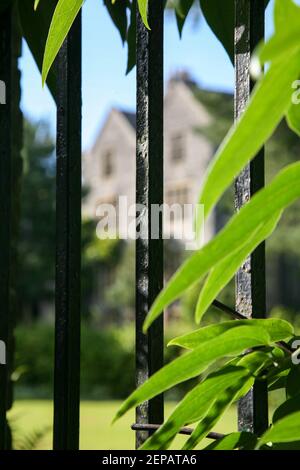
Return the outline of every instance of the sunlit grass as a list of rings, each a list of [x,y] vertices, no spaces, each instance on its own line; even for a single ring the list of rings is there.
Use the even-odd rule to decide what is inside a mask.
[[[120,403],[116,401],[103,401],[99,402],[93,401],[83,401],[81,405],[81,427],[80,448],[85,450],[116,449],[124,450],[134,448],[134,432],[130,430],[130,426],[134,421],[134,412],[129,412],[127,415],[112,426],[111,421]],[[52,437],[51,427],[53,410],[51,401],[45,400],[19,400],[14,405],[13,409],[10,411],[9,416],[13,429],[16,445],[27,436],[29,436],[33,433],[42,431],[43,436],[37,444],[37,448],[42,450],[51,449]],[[236,412],[232,407],[218,425],[216,430],[225,433],[232,431],[236,429]],[[182,436],[178,436],[173,446],[174,449],[180,449],[182,444],[186,438]],[[169,414],[175,403],[166,403],[166,414]]]

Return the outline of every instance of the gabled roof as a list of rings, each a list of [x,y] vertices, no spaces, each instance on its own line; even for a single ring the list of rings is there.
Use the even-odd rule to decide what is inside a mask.
[[[222,140],[233,120],[233,94],[225,92],[208,90],[200,87],[190,76],[187,72],[176,74],[170,79],[170,82],[180,82],[185,84],[191,91],[196,100],[200,102],[208,112],[218,123],[216,127],[215,126],[214,138],[218,141]],[[136,128],[136,114],[130,111],[118,108],[117,111],[123,116],[133,129],[135,132]],[[210,139],[213,136],[207,135]]]
[[[136,127],[136,114],[133,112],[126,111],[121,109],[119,109],[119,111],[126,119],[133,128],[135,131]]]
[[[170,81],[184,83],[192,92],[196,100],[200,102],[212,116],[214,118],[223,119],[232,122],[233,118],[233,94],[226,92],[208,90],[200,87],[187,73],[181,73],[172,77]],[[118,110],[127,120],[134,130],[136,129],[136,113],[125,110],[119,108]],[[229,122],[225,122],[225,127],[227,128]]]
[[[219,117],[217,118],[226,117],[229,115],[233,116],[233,94],[226,92],[209,90],[201,87],[189,74],[188,72],[184,71],[178,73],[171,77],[170,82],[175,82],[183,83],[190,89],[197,101],[201,103],[213,117]]]

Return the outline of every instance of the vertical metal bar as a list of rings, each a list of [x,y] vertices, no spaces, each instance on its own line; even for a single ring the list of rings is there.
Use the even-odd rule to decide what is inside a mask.
[[[153,301],[163,286],[163,252],[162,229],[162,216],[159,222],[159,239],[151,239],[151,208],[153,204],[162,204],[163,200],[163,1],[149,0],[148,15],[151,31],[145,27],[137,11],[137,145],[136,168],[136,201],[138,205],[142,204],[147,210],[137,213],[139,220],[138,232],[147,233],[147,240],[137,237],[136,246],[136,378],[138,386],[163,365],[163,317],[161,316],[151,327],[147,336],[142,333],[142,326],[146,315]],[[163,423],[163,397],[159,396],[138,407],[136,411],[136,423]],[[137,449],[149,435],[148,431],[137,431],[136,436],[136,443]]]
[[[11,208],[12,162],[12,109],[11,105],[12,89],[12,9],[8,8],[0,14],[0,79],[4,83],[5,90],[2,82],[2,88],[5,92],[5,98],[6,104],[0,104],[0,218],[1,222],[0,227],[0,302],[1,306],[0,319],[0,338],[7,347],[9,340],[10,294],[11,278]],[[6,413],[8,406],[8,364],[0,365],[0,450],[5,450],[7,447],[7,436]]]
[[[80,360],[80,289],[81,215],[81,15],[79,15],[61,49],[58,58],[57,128],[57,153],[56,240],[56,314],[54,398],[54,430],[53,445],[54,449],[76,450],[79,446]]]
[[[235,116],[237,120],[244,110],[249,98],[253,85],[251,81],[249,69],[250,61],[250,56],[259,41],[264,38],[264,1],[258,0],[235,0],[235,68],[236,80],[235,87]],[[246,316],[251,317],[264,317],[266,312],[265,250],[265,246],[263,242],[245,262],[236,275],[236,310]],[[247,395],[239,401],[238,412],[238,424],[240,430],[254,432],[260,434],[268,427],[268,399],[266,384],[257,382]],[[236,180],[235,191],[235,206],[238,211],[255,192],[264,186],[264,150],[262,149],[253,161],[248,164]]]

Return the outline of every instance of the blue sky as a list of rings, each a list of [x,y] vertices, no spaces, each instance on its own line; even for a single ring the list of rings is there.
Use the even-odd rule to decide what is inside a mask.
[[[118,33],[111,21],[101,0],[86,0],[83,10],[83,149],[87,149],[91,145],[111,106],[134,109],[135,104],[135,70],[125,77],[127,50],[123,47]],[[183,38],[179,39],[177,30],[173,15],[167,15],[165,23],[165,81],[177,70],[187,70],[198,82],[203,87],[221,90],[233,90],[233,68],[225,52],[202,18],[196,28],[193,20],[188,20],[183,32]],[[45,119],[49,122],[54,134],[55,126],[55,106],[48,90],[42,88],[40,75],[28,49],[24,43],[23,54],[20,64],[23,73],[22,84],[22,111],[33,120]],[[272,28],[271,14],[272,6],[272,1],[267,12],[267,36]]]

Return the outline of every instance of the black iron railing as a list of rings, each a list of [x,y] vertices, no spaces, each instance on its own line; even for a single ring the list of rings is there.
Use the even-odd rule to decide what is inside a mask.
[[[57,206],[56,273],[56,311],[54,409],[54,449],[78,449],[79,442],[80,301],[80,243],[81,211],[81,18],[79,15],[57,58],[58,75],[57,94]],[[149,19],[152,29],[147,30],[137,12],[137,109],[136,202],[146,207],[163,203],[163,1],[149,0]],[[0,79],[5,81],[7,90],[7,105],[0,105],[0,290],[0,337],[10,345],[10,320],[11,226],[12,212],[11,195],[13,190],[11,177],[13,118],[10,102],[14,93],[11,73],[13,56],[12,47],[12,11],[8,9],[0,15]],[[154,323],[147,336],[142,333],[142,324],[152,302],[163,286],[163,248],[161,219],[160,224],[160,238],[156,240],[140,237],[136,243],[136,369],[137,385],[143,383],[149,376],[163,365],[163,316]],[[236,0],[235,47],[235,68],[236,74],[235,113],[236,118],[244,111],[252,86],[249,70],[250,53],[264,34],[264,2],[260,0]],[[260,245],[236,275],[236,310],[215,301],[215,305],[237,318],[256,316],[265,314],[265,266],[264,245]],[[267,391],[263,385],[256,384],[239,405],[239,429],[260,432],[268,426]],[[136,422],[132,427],[136,432],[136,446],[140,445],[163,421],[163,397],[159,396],[138,407],[136,414]],[[247,166],[237,180],[235,200],[237,211],[253,193],[264,185],[264,154],[263,149],[253,162]],[[8,368],[0,366],[0,449],[8,448],[6,412],[9,407]],[[139,222],[137,230],[151,235],[151,210],[137,214]],[[209,437],[217,439],[223,436],[217,433],[210,433]],[[181,432],[188,435],[192,430],[184,427]]]

